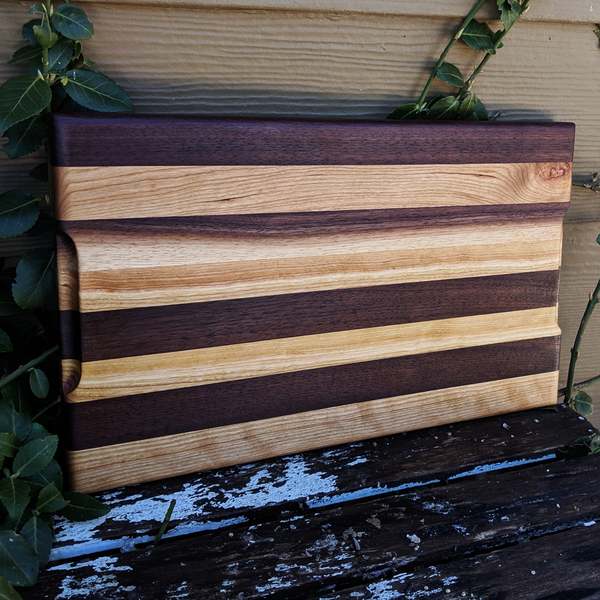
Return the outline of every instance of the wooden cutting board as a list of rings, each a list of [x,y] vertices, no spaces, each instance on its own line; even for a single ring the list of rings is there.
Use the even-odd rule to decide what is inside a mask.
[[[64,394],[71,420],[69,463],[73,489],[92,491],[399,432],[556,403],[560,333],[557,323],[557,295],[563,218],[570,196],[574,125],[557,123],[306,122],[138,116],[54,115],[53,159],[59,233],[57,238]]]

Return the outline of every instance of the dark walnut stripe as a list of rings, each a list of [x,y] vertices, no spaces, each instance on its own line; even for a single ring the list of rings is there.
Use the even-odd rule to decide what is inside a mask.
[[[548,307],[557,304],[558,271],[538,272],[368,287],[165,306],[86,313],[81,314],[81,355],[68,355],[69,347],[65,346],[62,358],[81,358],[84,362],[212,347],[325,333],[435,320]]]
[[[565,123],[474,123],[396,122],[392,121],[372,122],[262,120],[184,117],[180,116],[84,115],[54,115],[50,118],[54,166],[158,166],[219,165],[295,165],[462,164],[541,162],[572,162],[574,125]]]
[[[183,239],[187,236],[226,236],[234,238],[255,235],[272,237],[346,233],[404,228],[444,226],[482,223],[550,219],[562,219],[569,205],[566,201],[556,203],[444,207],[292,213],[193,216],[179,217],[117,219],[60,222],[61,230],[70,235],[105,232],[112,235],[176,235]]]
[[[71,450],[79,450],[253,421],[308,411],[409,394],[554,371],[558,370],[559,337],[538,339],[469,348],[352,364],[202,386],[66,405],[71,421]]]

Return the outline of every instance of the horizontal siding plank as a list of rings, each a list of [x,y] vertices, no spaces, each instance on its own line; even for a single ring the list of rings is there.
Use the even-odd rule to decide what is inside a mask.
[[[116,487],[132,482],[144,482],[191,472],[268,458],[305,450],[401,432],[552,404],[558,372],[485,383],[374,401],[231,426],[67,453],[73,489],[89,492]]]

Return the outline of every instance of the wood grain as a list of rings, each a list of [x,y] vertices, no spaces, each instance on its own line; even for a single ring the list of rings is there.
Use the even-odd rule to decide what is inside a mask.
[[[82,363],[82,378],[78,387],[66,397],[68,402],[84,402],[178,388],[184,388],[215,383],[380,359],[442,351],[452,349],[559,335],[560,331],[556,323],[556,307],[527,310],[388,326],[249,343]]]
[[[546,338],[480,346],[316,369],[195,387],[169,390],[88,402],[67,404],[66,409],[73,425],[68,446],[71,451],[218,427],[398,396],[556,371],[560,337]]]
[[[569,123],[545,123],[453,122],[449,123],[397,121],[373,122],[314,121],[308,122],[284,120],[276,121],[189,118],[176,116],[93,115],[89,114],[64,115],[56,114],[51,116],[54,164],[59,167],[84,167],[220,165],[374,165],[431,164],[433,155],[437,164],[465,164],[545,162],[572,162],[574,125]]]
[[[319,211],[360,210],[367,204],[373,209],[557,202],[568,202],[571,183],[571,164],[566,162],[536,163],[529,162],[520,164],[402,165],[354,165],[212,166],[62,167],[54,168],[57,194],[57,216],[58,220],[107,219]],[[428,180],[427,193],[422,194],[423,180]]]
[[[79,309],[83,312],[101,311],[293,293],[526,272],[556,270],[560,262],[561,222],[555,219],[535,222],[459,225],[436,229],[434,236],[429,228],[372,231],[352,234],[278,237],[263,236],[186,238],[184,253],[177,237],[162,237],[159,245],[157,235],[142,235],[132,238],[123,233],[89,232],[73,238],[78,248],[79,270]]]
[[[329,445],[333,442],[331,427],[335,422],[337,444],[455,421],[460,421],[554,403],[558,372],[556,372],[406,396],[396,399],[386,399],[219,428],[67,453],[73,489],[87,492],[173,476],[194,471],[250,461]]]
[[[555,306],[557,302],[558,270],[405,284],[249,298],[203,303],[161,306],[117,311],[85,312],[80,315],[81,325],[77,322],[79,315],[65,310],[60,315],[65,322],[61,327],[65,334],[81,342],[80,347],[63,345],[61,355],[66,358],[80,358],[85,362],[251,342],[274,339],[416,322]]]

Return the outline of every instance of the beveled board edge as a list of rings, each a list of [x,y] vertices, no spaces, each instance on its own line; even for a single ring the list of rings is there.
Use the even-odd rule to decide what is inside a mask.
[[[572,123],[533,122],[450,122],[277,120],[192,117],[161,115],[73,115],[53,114],[50,119],[53,166],[102,166],[303,165],[466,164],[572,161],[575,127]]]

